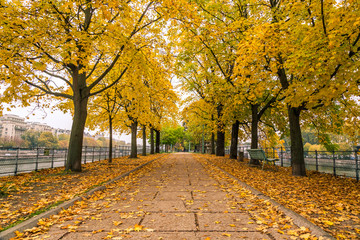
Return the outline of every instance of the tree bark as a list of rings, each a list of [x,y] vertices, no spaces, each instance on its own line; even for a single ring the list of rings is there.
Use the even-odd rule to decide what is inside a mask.
[[[211,138],[211,154],[213,154],[214,156],[215,152],[215,135],[212,131]]]
[[[252,115],[251,124],[251,149],[257,149],[258,147],[258,124],[259,120],[258,115],[258,111],[259,105],[257,104],[251,104]],[[250,164],[259,165],[261,165],[260,164],[259,160],[250,159]]]
[[[70,138],[66,166],[66,170],[70,170],[76,172],[81,172],[82,168],[81,167],[82,154],[83,138],[85,126],[87,115],[87,108],[88,98],[83,98],[78,94],[74,95],[74,114]]]
[[[152,127],[150,130],[150,154],[154,154],[155,153],[154,148],[155,150],[154,145],[154,130]]]
[[[296,176],[306,176],[303,145],[302,134],[301,136],[300,118],[301,108],[299,108],[288,106],[288,110],[290,130],[291,152],[292,174]],[[290,84],[288,80],[287,81],[287,76],[284,68],[279,68],[277,72],[280,80],[281,85],[284,90],[288,89]],[[280,56],[279,60],[282,64],[283,62]]]
[[[160,153],[160,130],[155,130],[156,136],[156,146],[155,151],[156,153]]]
[[[110,135],[109,142],[109,152],[108,163],[112,163],[112,157],[113,141],[113,131],[112,122],[112,118],[109,114],[109,137]]]
[[[137,140],[136,142],[137,136],[137,125],[138,125],[137,121],[133,120],[133,122],[131,124],[131,153],[129,158],[137,158]]]
[[[258,147],[258,124],[259,120],[258,115],[258,111],[259,105],[257,104],[253,105],[252,103],[251,107],[252,113],[251,130],[251,149],[257,149]]]
[[[146,126],[143,126],[143,145],[142,152],[142,156],[146,156]]]
[[[288,110],[290,128],[291,150],[292,175],[297,176],[306,176],[305,164],[304,157],[303,143],[300,124],[300,116],[301,110],[300,108],[290,107],[289,105]]]
[[[230,149],[230,159],[237,159],[237,155],[238,139],[238,135],[240,123],[237,119],[234,124],[232,126],[231,146]]]
[[[222,131],[217,131],[217,135],[216,148],[216,156],[225,156],[225,133]]]
[[[223,107],[221,104],[217,106],[218,123],[217,124],[217,132],[216,151],[216,156],[225,156],[225,137],[224,126],[221,120]]]

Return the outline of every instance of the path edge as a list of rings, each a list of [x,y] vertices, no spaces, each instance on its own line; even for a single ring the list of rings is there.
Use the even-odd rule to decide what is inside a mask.
[[[74,205],[75,202],[83,199],[84,198],[89,198],[93,194],[98,191],[104,190],[109,185],[116,181],[121,179],[140,169],[157,160],[165,156],[167,154],[164,154],[137,167],[114,178],[114,179],[108,181],[102,185],[94,188],[87,192],[83,194],[65,202],[57,206],[31,218],[23,222],[0,233],[0,240],[8,240],[16,236],[14,231],[18,231],[20,232],[37,226],[38,221],[43,218],[47,218],[53,215],[57,214],[64,209],[66,209]]]
[[[286,215],[292,218],[294,223],[300,227],[303,226],[309,229],[316,237],[334,240],[336,239],[331,235],[315,224],[311,222],[306,218],[297,213],[290,209],[284,206],[268,196],[262,193],[262,192],[247,184],[238,178],[212,163],[211,161],[206,158],[204,158],[205,160],[228,176],[235,180],[243,187],[248,190],[254,195],[255,195],[259,198],[270,202],[280,210]]]

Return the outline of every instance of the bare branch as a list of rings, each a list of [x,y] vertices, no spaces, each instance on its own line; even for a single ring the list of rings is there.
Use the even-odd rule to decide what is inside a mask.
[[[37,85],[27,80],[24,81],[24,82],[31,86],[32,86],[44,92],[44,93],[52,95],[57,97],[61,97],[69,99],[73,100],[73,96],[67,94],[54,92],[50,90],[47,90],[47,89]]]

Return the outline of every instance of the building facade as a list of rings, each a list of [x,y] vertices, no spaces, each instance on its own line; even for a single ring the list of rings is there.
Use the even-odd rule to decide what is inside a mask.
[[[27,123],[27,129],[30,130],[41,132],[50,132],[54,135],[56,134],[56,130],[55,129],[51,127],[46,124],[37,122],[29,122],[31,123]]]
[[[25,122],[25,118],[20,117],[16,115],[10,114],[6,114],[0,117],[0,138],[5,138],[9,140],[12,140],[21,139],[21,136],[26,132],[24,131],[30,130],[42,132],[51,132],[52,134],[56,134],[56,130],[46,124],[35,122]]]
[[[27,123],[26,123],[24,118],[15,115],[9,114],[1,116],[0,119],[0,138],[6,138],[11,140],[20,139],[22,134],[27,130]]]

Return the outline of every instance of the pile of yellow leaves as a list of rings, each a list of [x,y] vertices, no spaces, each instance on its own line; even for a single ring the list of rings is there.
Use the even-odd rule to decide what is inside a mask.
[[[159,155],[149,155],[151,156],[141,157],[137,159],[129,159],[128,157],[116,158],[110,165],[106,160],[84,164],[82,173],[65,172],[64,168],[44,169],[40,171],[23,174],[15,176],[0,177],[0,189],[5,187],[9,190],[7,195],[0,196],[0,231],[2,231],[15,223],[20,222],[47,209],[52,206],[57,205],[73,198],[122,174],[144,163],[159,157]]]
[[[277,171],[271,170],[261,170],[261,168],[248,166],[247,162],[241,162],[224,157],[217,157],[210,155],[201,156],[206,159],[211,163],[230,173],[244,182],[260,191],[290,209],[305,217],[338,239],[360,239],[360,206],[359,202],[360,196],[360,184],[353,179],[339,177],[335,177],[329,174],[324,174],[313,171],[307,171],[307,177],[296,177],[291,175],[291,168],[279,167]]]

